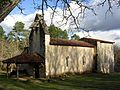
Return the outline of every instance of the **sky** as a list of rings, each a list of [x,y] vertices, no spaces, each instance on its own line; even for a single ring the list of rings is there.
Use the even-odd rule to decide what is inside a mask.
[[[89,33],[83,32],[85,31],[75,32],[73,31],[74,33],[78,35],[82,38],[83,37],[90,37],[99,39],[108,40],[116,42],[116,44],[120,45],[120,17],[119,19],[120,13],[120,7],[114,7],[112,10],[113,14],[112,15],[109,11],[107,14],[105,14],[108,8],[108,6],[106,3],[103,7],[99,7],[95,6],[95,4],[102,0],[91,0],[93,1],[87,0],[87,4],[89,4],[93,5],[95,10],[97,14],[98,15],[94,15],[90,10],[86,11],[86,15],[84,19],[80,20],[80,25],[88,30],[90,30]],[[28,30],[35,17],[36,12],[37,13],[41,13],[41,10],[35,10],[34,7],[32,0],[25,0],[20,7],[25,8],[24,13],[26,15],[21,14],[19,9],[17,7],[6,17],[4,21],[0,23],[0,24],[4,29],[6,32],[7,33],[12,30],[12,28],[17,21],[23,21],[21,22],[25,23],[25,28]],[[57,22],[62,20],[62,11],[60,7],[57,7],[58,14],[55,14],[55,16],[53,22],[56,26],[61,26],[60,28],[64,29],[69,30],[70,26],[71,28],[69,21],[70,23],[69,19],[67,24],[62,26]],[[47,10],[46,8],[44,12],[45,14],[45,20],[48,26],[50,25],[51,21],[51,15],[52,11],[49,7]],[[77,9],[76,11],[77,5],[73,2],[70,3],[70,4],[72,7],[74,14],[76,14],[78,13]],[[59,23],[63,24],[65,21]],[[52,4],[54,3],[49,3]],[[36,0],[38,1],[40,0]],[[37,1],[36,3],[38,3]]]

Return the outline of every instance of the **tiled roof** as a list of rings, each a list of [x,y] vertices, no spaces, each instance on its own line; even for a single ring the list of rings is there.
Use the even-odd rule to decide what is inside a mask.
[[[81,40],[94,41],[96,42],[99,41],[102,43],[114,43],[116,42],[106,41],[98,39],[90,38],[81,38]]]
[[[83,41],[71,40],[59,39],[51,38],[50,41],[50,45],[55,45],[68,46],[76,46],[89,47],[93,47],[95,46],[91,44]]]
[[[21,54],[17,56],[10,58],[1,62],[6,63],[16,63],[20,64],[25,63],[42,63],[44,61],[44,57],[43,57],[37,53],[35,52],[33,53],[27,53]]]

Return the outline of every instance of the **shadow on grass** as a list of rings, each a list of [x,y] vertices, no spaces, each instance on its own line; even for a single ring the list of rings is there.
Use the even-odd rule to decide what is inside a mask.
[[[92,74],[76,75],[65,78],[64,79],[64,80],[59,79],[61,78],[56,78],[50,79],[53,81],[51,82],[44,81],[46,82],[44,82],[40,80],[33,80],[32,82],[30,81],[23,81],[25,82],[17,80],[16,80],[9,78],[7,80],[6,75],[2,74],[0,74],[0,90],[74,90],[72,89],[77,90],[75,89],[80,90],[120,90],[120,75],[119,73],[115,73],[115,74],[108,75],[100,74]]]
[[[63,81],[58,81],[55,83],[54,84],[60,85],[64,87],[65,86],[66,88],[66,86],[70,88],[77,89],[86,89],[101,90],[120,90],[120,74],[113,74],[109,75],[99,74],[87,74],[85,75],[71,76],[68,78],[67,78]]]
[[[42,90],[50,89],[54,89],[54,87],[52,87],[52,88],[45,85],[45,83],[40,82],[42,83],[36,83],[28,81],[24,81],[16,80],[11,78],[7,78],[6,75],[0,75],[0,90],[37,90],[35,89],[39,90],[43,89]],[[47,82],[46,84],[48,84]]]

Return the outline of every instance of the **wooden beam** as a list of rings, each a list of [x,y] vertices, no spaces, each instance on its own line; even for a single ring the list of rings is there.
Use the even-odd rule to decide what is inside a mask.
[[[17,74],[17,80],[19,77],[19,68],[18,64],[16,64],[16,68]]]
[[[8,66],[9,66],[7,62],[7,79],[8,77]]]

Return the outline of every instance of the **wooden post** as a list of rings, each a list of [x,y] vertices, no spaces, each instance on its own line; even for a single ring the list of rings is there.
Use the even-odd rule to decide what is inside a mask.
[[[33,67],[33,78],[35,78],[35,67]]]
[[[17,74],[17,80],[19,77],[19,68],[18,64],[16,64],[16,68]]]
[[[8,77],[8,62],[7,64],[7,79]]]
[[[35,64],[35,78],[39,78],[39,65],[37,64]]]

